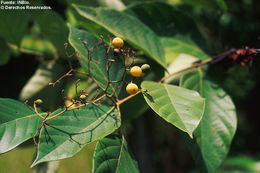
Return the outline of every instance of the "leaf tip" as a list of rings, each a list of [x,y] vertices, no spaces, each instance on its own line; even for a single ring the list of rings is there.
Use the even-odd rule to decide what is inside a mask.
[[[32,168],[38,164],[44,161],[40,161],[38,158],[38,152],[37,155],[35,159],[31,165],[30,168]]]
[[[193,139],[193,135],[194,134],[187,132],[191,139]]]
[[[30,168],[33,168],[36,164],[37,166],[37,162],[35,161],[31,164]]]

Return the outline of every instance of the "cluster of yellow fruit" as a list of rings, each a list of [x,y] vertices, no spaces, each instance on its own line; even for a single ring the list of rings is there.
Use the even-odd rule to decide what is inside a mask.
[[[147,64],[143,64],[141,67],[137,66],[133,66],[130,70],[130,74],[134,77],[141,77],[144,69],[145,70],[146,70],[150,68],[151,67]],[[139,89],[137,85],[135,83],[131,82],[127,85],[126,89],[127,93],[131,95],[137,93]],[[119,49],[124,46],[124,42],[121,38],[117,37],[112,40],[112,44],[114,48]]]

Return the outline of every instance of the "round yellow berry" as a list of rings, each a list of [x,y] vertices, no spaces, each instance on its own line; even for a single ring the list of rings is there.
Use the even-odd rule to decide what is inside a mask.
[[[117,37],[112,40],[112,44],[115,48],[119,48],[123,47],[124,43],[124,42],[121,38]]]
[[[135,77],[140,77],[142,74],[142,69],[138,66],[133,66],[130,70],[130,74]]]
[[[137,85],[133,83],[129,83],[126,88],[127,93],[131,95],[132,95],[138,92],[138,90],[139,90]]]

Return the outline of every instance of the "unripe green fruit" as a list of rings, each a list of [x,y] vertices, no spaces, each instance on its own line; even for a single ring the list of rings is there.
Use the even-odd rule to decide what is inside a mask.
[[[132,95],[138,92],[138,90],[139,90],[137,85],[133,83],[129,83],[126,88],[127,93],[131,95]]]
[[[40,105],[44,102],[40,99],[37,99],[35,102],[35,104]]]
[[[117,37],[112,40],[112,44],[115,48],[119,48],[123,47],[124,43],[124,42],[121,38]]]
[[[130,74],[135,77],[140,77],[142,74],[142,69],[138,66],[133,66],[130,70]]]
[[[80,99],[82,100],[86,100],[87,96],[85,95],[80,95]]]
[[[150,65],[148,64],[143,64],[141,67],[142,70],[144,71],[150,69]]]

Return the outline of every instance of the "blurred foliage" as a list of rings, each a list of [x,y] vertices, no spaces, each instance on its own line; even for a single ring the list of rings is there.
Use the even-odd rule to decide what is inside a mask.
[[[33,146],[26,146],[29,144],[25,144],[3,155],[1,155],[0,160],[0,171],[4,173],[6,172],[21,173],[28,173],[33,171],[30,167],[32,161],[35,156],[36,148]],[[95,143],[91,143],[93,144],[86,146],[82,151],[72,158],[65,159],[59,162],[59,167],[57,171],[59,173],[64,173],[79,172],[90,173],[92,168],[92,158],[94,153]]]
[[[242,156],[235,156],[227,159],[218,170],[217,172],[222,173],[236,173],[253,172],[260,172],[260,162],[259,158],[257,159],[251,158],[253,157],[246,156],[240,155]]]

